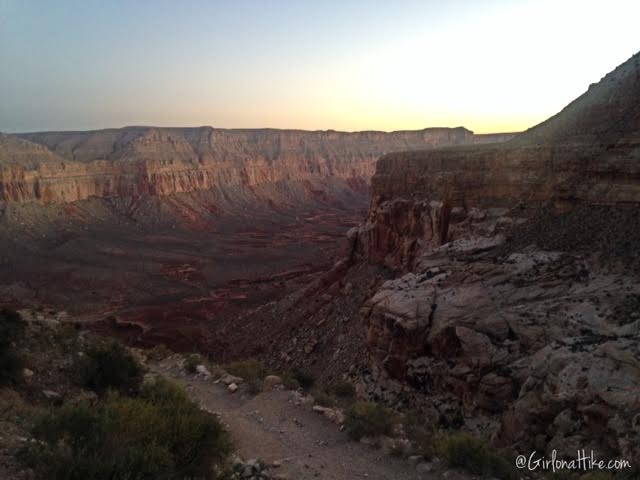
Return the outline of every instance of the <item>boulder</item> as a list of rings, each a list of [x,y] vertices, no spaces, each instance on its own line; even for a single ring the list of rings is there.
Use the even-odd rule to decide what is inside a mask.
[[[210,377],[211,373],[208,368],[204,365],[201,364],[196,366],[196,373],[201,376],[205,378],[205,379]]]
[[[221,382],[227,386],[231,384],[237,384],[235,385],[242,383],[244,380],[240,377],[235,376],[228,374],[224,374],[220,379]]]
[[[274,375],[267,375],[264,379],[263,384],[263,388],[265,391],[269,391],[274,389],[276,387],[282,385],[283,382],[281,377]]]

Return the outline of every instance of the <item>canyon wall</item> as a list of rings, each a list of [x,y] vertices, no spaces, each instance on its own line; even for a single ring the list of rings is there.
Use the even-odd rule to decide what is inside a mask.
[[[467,235],[480,220],[476,216],[497,215],[504,226],[513,225],[505,215],[507,211],[516,216],[546,204],[552,205],[556,211],[568,211],[579,205],[622,207],[636,207],[640,202],[640,110],[638,106],[640,95],[640,55],[637,54],[605,77],[555,116],[507,142],[476,146],[458,146],[428,151],[399,152],[386,155],[379,160],[371,187],[372,200],[368,220],[359,232],[362,236],[359,246],[373,262],[383,262],[387,255],[403,258],[404,252],[419,247],[431,248]],[[397,260],[391,259],[387,263],[390,267]]]
[[[511,138],[511,134],[477,135],[463,128],[436,128],[417,131],[344,133],[332,131],[258,130],[227,130],[208,127],[194,128],[170,128],[128,127],[124,128],[85,132],[50,132],[0,136],[0,200],[11,202],[67,203],[94,197],[135,197],[147,195],[164,195],[201,190],[223,190],[236,187],[252,187],[267,183],[298,181],[329,177],[369,183],[377,157],[388,152],[430,148],[441,146],[500,141]]]
[[[499,444],[543,451],[557,448],[562,456],[590,444],[595,450],[640,459],[638,423],[640,419],[639,306],[640,288],[637,246],[640,234],[640,55],[635,55],[557,115],[508,142],[498,145],[453,147],[420,152],[394,153],[382,157],[372,180],[370,212],[364,223],[350,231],[352,259],[385,268],[392,278],[377,285],[360,310],[372,369],[380,373],[375,383],[386,377],[414,386],[422,407],[438,422],[447,415],[447,409],[460,409],[459,425],[493,439]],[[392,398],[373,384],[373,395]]]

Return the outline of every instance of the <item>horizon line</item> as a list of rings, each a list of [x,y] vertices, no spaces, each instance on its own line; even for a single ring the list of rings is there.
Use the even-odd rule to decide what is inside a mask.
[[[177,126],[161,126],[149,124],[147,125],[126,125],[119,127],[109,127],[78,129],[51,129],[19,131],[6,131],[0,130],[0,134],[11,135],[16,135],[66,133],[83,133],[102,132],[112,130],[139,129],[193,130],[200,129],[204,129],[234,131],[284,131],[314,133],[335,133],[346,134],[369,133],[383,133],[388,134],[410,132],[420,132],[430,130],[465,130],[474,135],[487,135],[516,134],[524,132],[526,130],[508,131],[502,131],[478,133],[462,125],[454,127],[439,126],[435,126],[413,129],[385,130],[370,129],[358,130],[338,130],[330,128],[326,129],[285,128],[271,127],[218,127],[211,125]]]

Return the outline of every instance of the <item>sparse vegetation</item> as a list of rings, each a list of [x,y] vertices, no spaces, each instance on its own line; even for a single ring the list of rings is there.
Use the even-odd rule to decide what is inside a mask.
[[[24,362],[21,356],[11,348],[0,352],[0,385],[16,384],[22,380],[22,373],[24,366]]]
[[[10,387],[0,388],[0,421],[7,420],[19,420],[29,417],[37,408],[32,405],[16,390]]]
[[[315,376],[310,372],[303,369],[297,368],[292,370],[291,375],[294,380],[298,383],[299,387],[306,391],[311,390],[315,383]]]
[[[259,361],[252,359],[237,361],[228,364],[224,366],[225,370],[232,375],[243,378],[248,383],[255,382],[263,380],[268,373],[267,368]]]
[[[174,478],[193,478],[216,479],[231,450],[231,444],[228,436],[221,424],[214,416],[202,411],[190,400],[182,389],[165,381],[158,381],[151,385],[145,385],[136,397],[128,397],[113,393],[95,405],[85,403],[63,406],[49,413],[37,421],[32,433],[40,441],[30,444],[22,453],[22,459],[45,478],[55,478],[59,480]]]
[[[23,335],[25,328],[25,323],[21,317],[20,314],[12,310],[2,309],[4,310],[0,310],[0,347],[6,347]]]
[[[321,406],[326,407],[334,407],[336,404],[336,399],[324,390],[318,388],[312,391],[312,395],[316,403]]]
[[[296,380],[291,372],[288,372],[281,375],[283,386],[288,390],[297,390],[301,388],[300,383]]]
[[[345,424],[345,428],[349,436],[355,440],[360,440],[363,436],[371,437],[381,435],[391,435],[394,427],[395,415],[391,410],[380,404],[372,402],[355,402],[347,412]]]
[[[131,393],[138,389],[141,383],[143,371],[135,360],[122,345],[114,341],[108,341],[88,348],[84,356],[77,359],[76,368],[79,382],[85,387],[90,389],[101,395],[110,390],[114,390],[124,393]]]
[[[436,438],[435,451],[450,467],[462,469],[475,475],[493,476],[505,480],[517,479],[517,476],[513,464],[482,440],[462,432],[455,433],[442,433]]]
[[[356,391],[354,386],[350,383],[345,381],[337,382],[333,387],[333,394],[340,399],[346,400],[350,400],[354,399],[356,395]]]
[[[150,359],[156,361],[160,361],[165,359],[172,355],[173,351],[169,349],[166,345],[162,344],[158,344],[148,351],[147,354]]]
[[[24,362],[22,358],[14,348],[13,343],[21,338],[24,333],[25,323],[17,312],[9,310],[2,310],[0,313],[0,385],[8,385],[18,383],[22,378],[22,371],[24,367]]]
[[[248,388],[248,393],[255,395],[261,391],[262,385],[262,380],[268,375],[268,369],[259,361],[252,359],[237,361],[226,365],[224,368],[230,374],[243,378]]]
[[[435,443],[434,445],[435,431],[432,425],[425,421],[424,417],[418,411],[408,411],[403,418],[404,428],[408,438],[411,442],[416,453],[420,454],[426,459],[430,459],[434,456]]]
[[[63,323],[57,326],[52,333],[52,341],[61,352],[65,354],[69,354],[77,352],[78,350],[82,348],[80,342],[79,333],[81,329],[79,323],[73,322],[75,323]]]
[[[191,354],[186,357],[185,362],[185,370],[187,373],[194,374],[197,372],[197,366],[203,364],[203,360],[200,354]]]

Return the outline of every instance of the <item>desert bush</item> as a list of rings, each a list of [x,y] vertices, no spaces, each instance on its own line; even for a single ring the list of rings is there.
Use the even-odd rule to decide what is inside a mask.
[[[166,345],[162,344],[158,344],[148,351],[147,354],[148,358],[155,361],[160,361],[165,359],[172,355],[173,351],[169,349]]]
[[[345,423],[345,428],[349,436],[354,440],[358,440],[366,436],[391,435],[394,427],[395,416],[393,412],[389,409],[380,404],[372,402],[355,402],[347,412]]]
[[[79,333],[81,329],[79,323],[66,323],[66,322],[59,325],[51,331],[51,341],[55,347],[59,349],[59,351],[65,354],[70,354],[76,352],[82,348]],[[49,340],[49,335],[44,334],[37,336],[43,341]],[[39,348],[47,348],[47,345],[43,345]]]
[[[76,374],[81,384],[99,394],[105,394],[109,389],[125,393],[135,392],[139,387],[142,381],[143,371],[136,361],[122,345],[115,341],[110,341],[92,346],[87,349],[84,356],[77,359],[76,364]]]
[[[407,437],[411,442],[416,453],[423,456],[426,459],[431,459],[434,455],[436,433],[432,425],[426,421],[423,415],[413,410],[406,413],[403,420],[405,430]]]
[[[3,420],[7,420],[13,423],[22,423],[23,420],[28,420],[39,410],[39,406],[34,405],[22,396],[18,390],[10,387],[0,387],[0,424]]]
[[[356,397],[356,391],[354,386],[350,382],[342,381],[335,384],[332,389],[334,394],[339,398],[345,400],[350,400]]]
[[[314,386],[315,382],[315,376],[310,372],[304,369],[296,368],[291,371],[292,378],[296,380],[300,387],[306,391],[308,391]]]
[[[25,364],[23,359],[14,349],[10,348],[8,350],[0,351],[0,385],[10,385],[19,383],[22,379],[22,374]]]
[[[17,312],[9,310],[0,310],[0,385],[8,385],[18,383],[22,378],[22,371],[24,367],[24,361],[14,347],[14,342],[18,341],[24,334],[25,327],[25,323]]]
[[[191,354],[186,357],[185,362],[185,370],[187,373],[194,374],[197,372],[197,366],[203,364],[203,360],[200,354]]]
[[[3,349],[9,346],[15,341],[23,336],[25,328],[25,323],[18,312],[10,310],[4,309],[0,311],[0,349]]]
[[[445,461],[450,467],[462,469],[472,474],[491,476],[506,480],[516,479],[517,475],[513,463],[506,459],[482,440],[465,433],[444,433],[439,435],[435,443],[435,450]]]
[[[268,372],[267,368],[259,361],[252,359],[237,361],[225,365],[224,369],[232,375],[240,377],[244,379],[248,383],[256,382],[264,379]]]
[[[288,372],[281,375],[283,386],[288,390],[297,390],[301,388],[300,383],[296,380],[291,372]]]
[[[336,404],[336,399],[324,390],[320,389],[316,389],[312,391],[312,395],[316,403],[321,406],[326,407],[334,407]]]
[[[179,387],[162,380],[152,385],[144,385],[137,397],[126,397],[116,393],[110,394],[96,405],[81,404],[65,405],[52,411],[37,421],[32,433],[39,442],[33,442],[21,452],[20,458],[44,478],[54,478],[58,480],[100,480],[171,479],[194,478],[215,479],[231,451],[231,444],[227,433],[215,417],[199,409]]]

